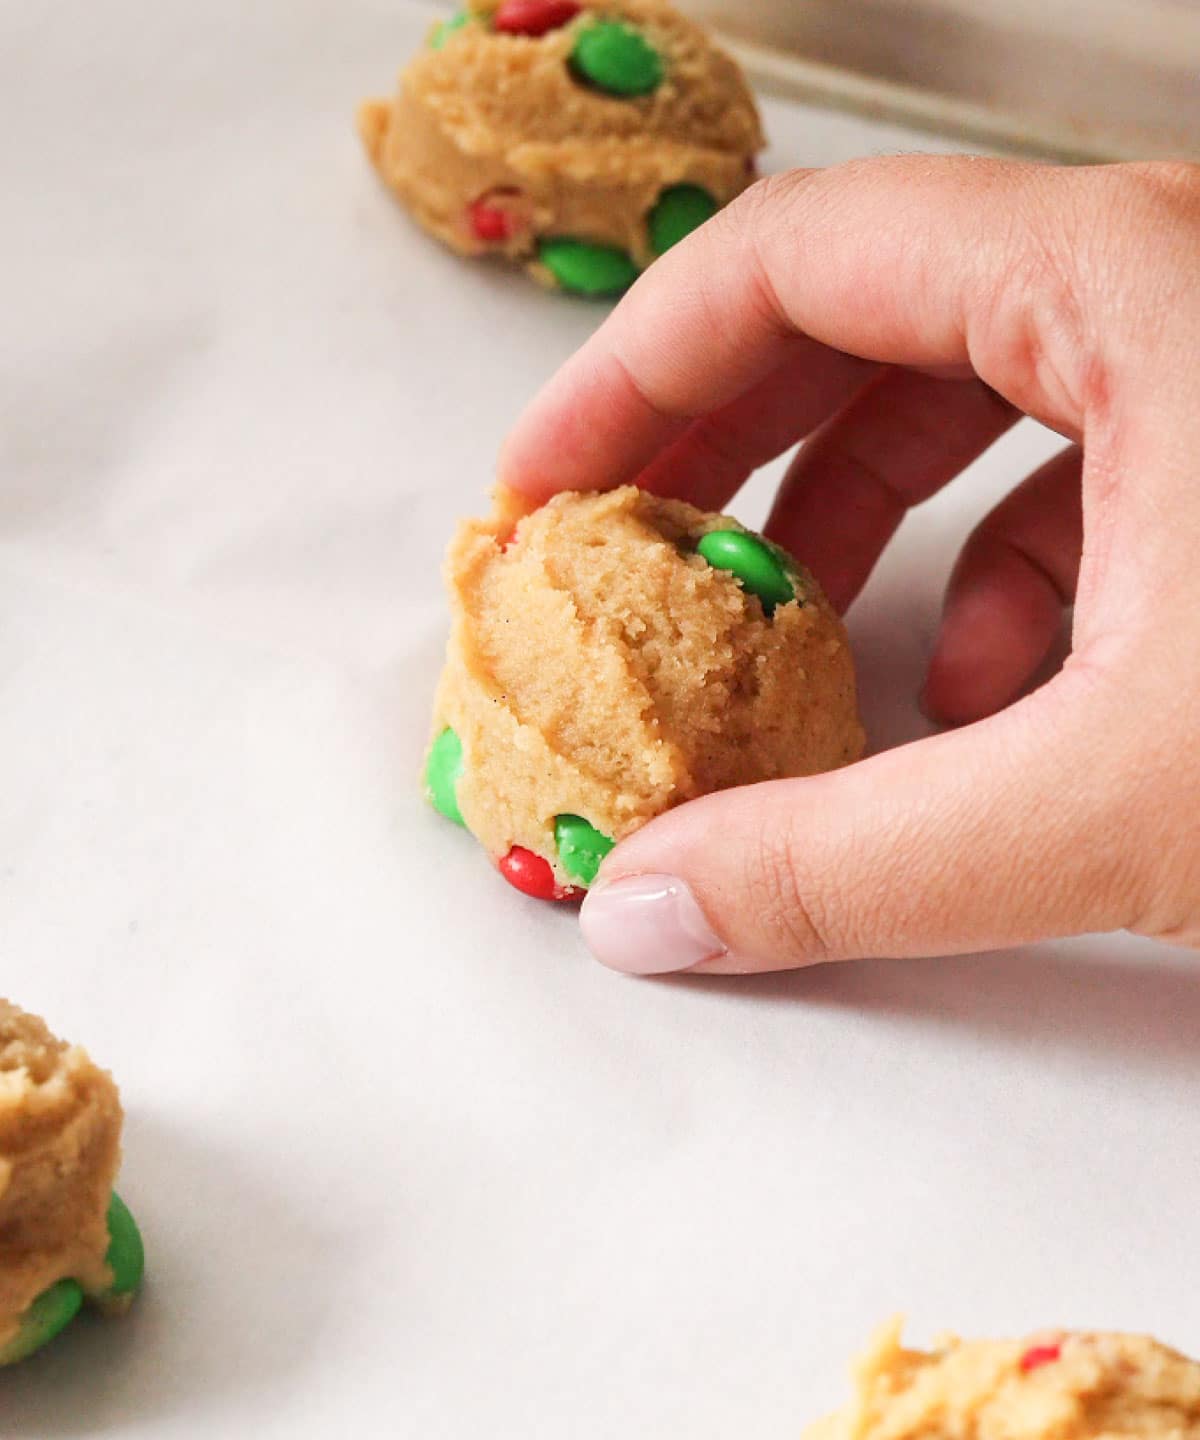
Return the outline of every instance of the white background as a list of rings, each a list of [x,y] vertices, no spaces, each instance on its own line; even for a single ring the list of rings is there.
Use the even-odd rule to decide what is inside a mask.
[[[1200,973],[1194,959],[1128,940],[1097,939],[981,958],[845,966],[749,982],[623,980],[588,960],[571,913],[526,901],[503,885],[468,837],[426,809],[415,785],[445,625],[438,560],[455,515],[479,507],[498,443],[520,404],[598,321],[597,308],[540,292],[520,276],[458,262],[417,233],[368,172],[351,127],[355,100],[387,88],[429,15],[402,0],[4,3],[0,11],[0,987],[115,1070],[128,1110],[123,1188],[149,1244],[149,1288],[125,1324],[82,1320],[50,1351],[0,1379],[0,1431],[5,1437],[134,1436],[692,1437],[782,1440],[845,1393],[845,1362],[879,1318],[905,1308],[920,1339],[945,1326],[986,1335],[1056,1323],[1149,1329],[1198,1351]],[[919,734],[913,696],[954,547],[990,501],[1051,444],[1029,429],[912,520],[853,617],[868,722],[876,745]],[[771,104],[775,167],[921,144],[903,134]],[[751,524],[763,516],[763,478],[736,508]]]

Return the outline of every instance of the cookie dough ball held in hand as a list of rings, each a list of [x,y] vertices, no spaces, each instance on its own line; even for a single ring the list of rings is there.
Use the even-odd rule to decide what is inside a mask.
[[[85,1301],[110,1314],[127,1309],[141,1284],[144,1262],[142,1240],[132,1216],[112,1187],[118,1166],[122,1112],[113,1079],[93,1064],[84,1051],[56,1039],[41,1020],[0,999],[0,1366],[21,1361],[49,1342],[75,1318]]]
[[[383,178],[423,226],[462,255],[497,255],[523,265],[542,283],[587,296],[618,295],[648,264],[735,197],[750,182],[763,137],[754,102],[739,69],[700,29],[660,0],[607,0],[602,4],[571,0],[473,0],[466,9],[434,28],[426,50],[404,71],[394,100],[366,102],[359,111],[359,128],[369,156]]]
[[[854,671],[844,629],[811,575],[782,551],[730,519],[625,487],[603,494],[561,494],[527,515],[504,491],[491,518],[463,522],[450,545],[445,571],[453,622],[424,773],[426,794],[437,811],[473,832],[509,883],[537,899],[567,899],[583,894],[613,844],[671,806],[721,788],[832,769],[858,758],[864,741],[856,710]]]

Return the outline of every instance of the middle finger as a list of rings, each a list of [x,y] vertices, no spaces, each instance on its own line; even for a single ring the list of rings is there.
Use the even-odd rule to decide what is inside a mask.
[[[965,381],[938,379],[910,369],[887,369],[816,432],[793,460],[772,508],[765,532],[786,548],[802,556],[840,613],[844,611],[858,594],[907,510],[944,487],[1021,418],[1018,410],[977,379]]]

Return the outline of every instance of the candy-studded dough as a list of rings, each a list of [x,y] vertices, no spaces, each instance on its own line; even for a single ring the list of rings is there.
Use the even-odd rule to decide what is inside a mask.
[[[858,758],[864,741],[856,710],[854,669],[844,629],[813,578],[784,556],[794,599],[772,607],[695,550],[703,536],[737,522],[627,487],[602,494],[562,494],[518,522],[504,505],[490,518],[461,524],[445,562],[453,626],[435,706],[431,757],[439,782],[429,789],[439,809],[455,818],[445,780],[450,772],[458,815],[498,863],[516,846],[542,858],[561,888],[588,882],[596,846],[584,827],[560,817],[575,817],[606,840],[618,840],[672,805],[723,787],[826,770]]]
[[[474,0],[458,20],[435,30],[432,45],[410,62],[394,100],[364,103],[359,112],[360,133],[378,172],[426,228],[463,255],[495,253],[524,264],[543,282],[597,294],[620,289],[667,244],[746,188],[763,138],[754,104],[738,66],[695,25],[660,0],[614,0],[561,8],[571,18],[535,35],[497,29],[516,0]],[[645,93],[625,94],[602,88],[583,73],[581,62],[604,78],[626,73],[641,84],[660,76]],[[581,264],[578,253],[562,251],[563,243],[587,247]]]
[[[16,1334],[21,1316],[41,1293],[63,1278],[73,1278],[88,1292],[102,1296],[114,1279],[105,1259],[110,1240],[106,1216],[118,1163],[122,1113],[115,1084],[107,1073],[94,1065],[83,1050],[56,1039],[41,1020],[0,999],[0,1347]]]
[[[804,1440],[933,1440],[939,1436],[966,1440],[1152,1440],[1200,1440],[1200,1364],[1144,1336],[1098,1333],[1048,1333],[1020,1340],[962,1342],[952,1338],[928,1353],[902,1347],[899,1321],[882,1328],[856,1367],[856,1396],[845,1409],[811,1427]]]

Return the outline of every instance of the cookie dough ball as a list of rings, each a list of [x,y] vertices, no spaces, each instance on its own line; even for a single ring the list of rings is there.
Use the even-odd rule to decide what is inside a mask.
[[[25,1358],[72,1319],[85,1297],[111,1311],[127,1307],[141,1278],[141,1244],[133,1220],[111,1189],[119,1165],[122,1113],[115,1082],[82,1051],[55,1038],[42,1020],[0,999],[0,1364]]]
[[[516,887],[541,898],[563,898],[588,885],[610,846],[671,806],[724,787],[827,770],[855,760],[862,750],[853,665],[844,628],[811,575],[776,548],[726,518],[626,487],[602,494],[562,494],[517,522],[503,493],[492,518],[463,522],[449,547],[445,572],[454,624],[434,710],[433,737],[425,771],[427,791],[437,809],[468,827]]]
[[[588,295],[618,294],[651,261],[737,195],[750,182],[763,137],[754,103],[738,66],[697,27],[660,0],[473,0],[467,9],[434,30],[428,48],[404,71],[395,100],[366,102],[359,110],[359,128],[369,155],[381,175],[425,228],[463,255],[497,254],[524,265],[545,284]]]
[[[1052,1333],[1021,1340],[963,1342],[951,1339],[930,1353],[903,1349],[898,1321],[883,1328],[856,1367],[857,1395],[846,1409],[810,1428],[805,1440],[926,1440],[933,1435],[972,1437],[976,1440],[1122,1440],[1126,1437],[1154,1437],[1158,1440],[1200,1440],[1200,1365],[1145,1336],[1093,1333]]]

